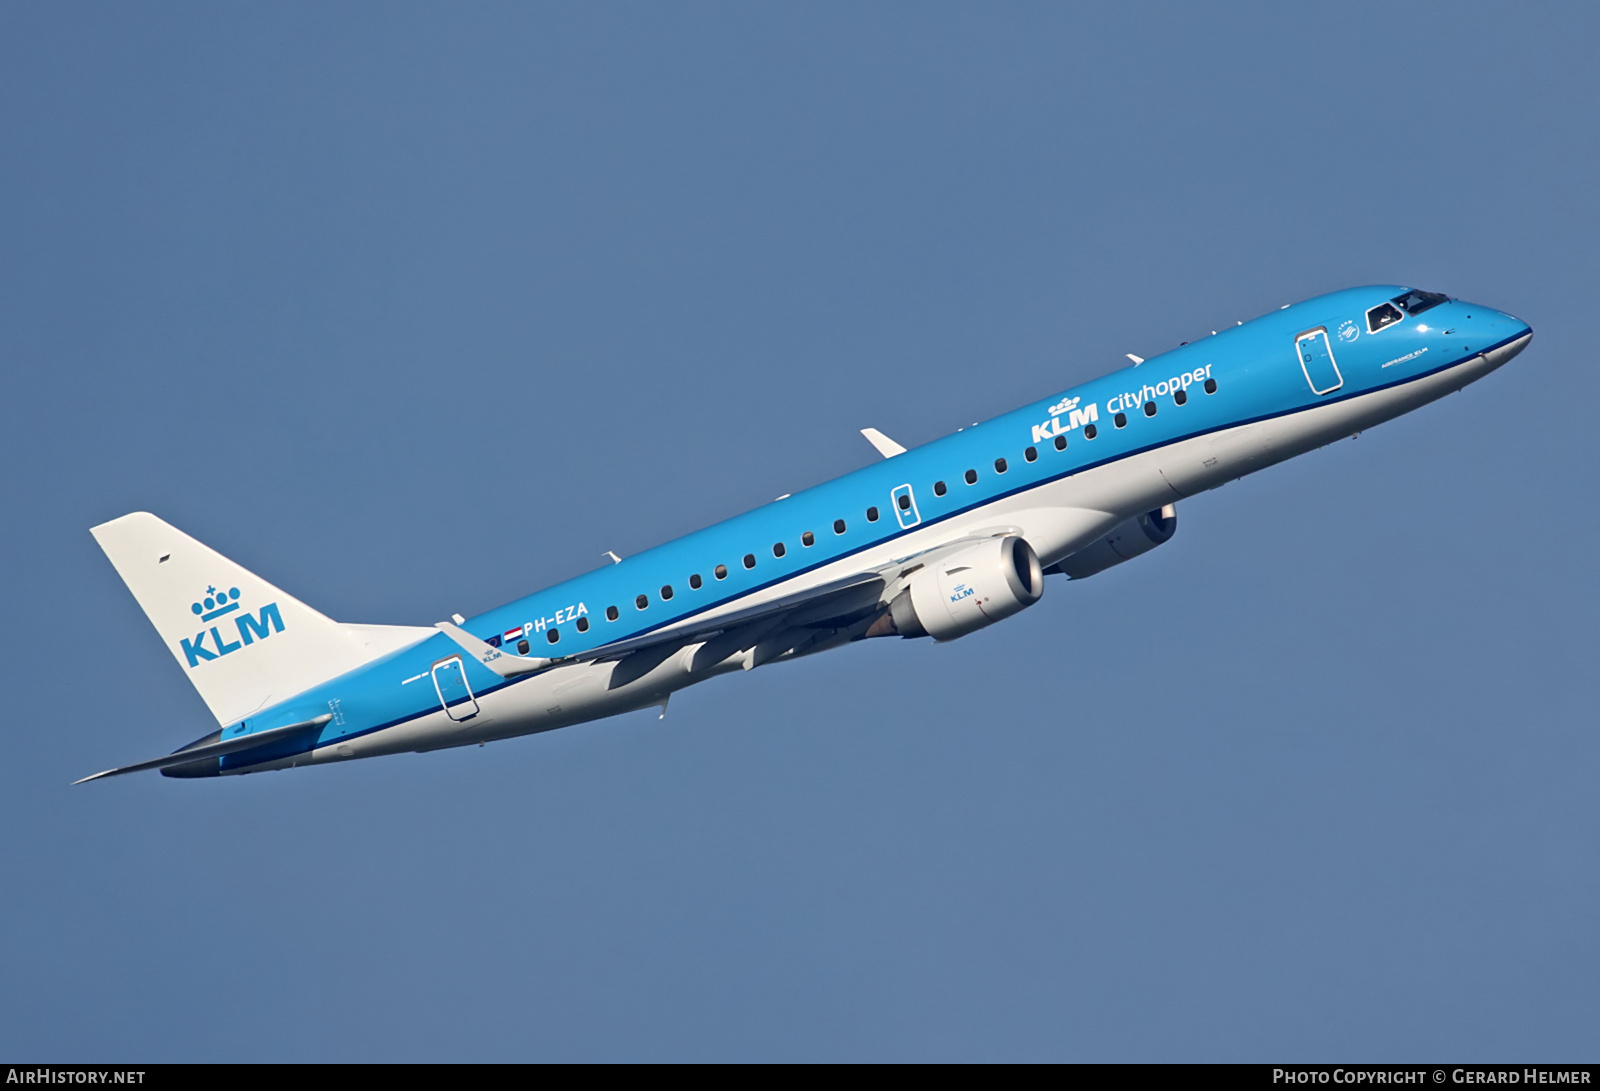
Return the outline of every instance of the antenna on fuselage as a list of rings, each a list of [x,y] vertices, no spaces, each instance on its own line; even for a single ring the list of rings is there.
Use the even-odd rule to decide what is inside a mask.
[[[885,458],[891,458],[904,453],[907,449],[891,439],[875,428],[865,428],[860,430],[860,434]]]
[[[1145,362],[1145,359],[1132,353],[1125,353],[1125,356],[1133,362],[1134,366],[1138,366]]]
[[[622,563],[622,558],[612,551],[606,550],[603,555],[607,556],[613,563],[618,564]]]

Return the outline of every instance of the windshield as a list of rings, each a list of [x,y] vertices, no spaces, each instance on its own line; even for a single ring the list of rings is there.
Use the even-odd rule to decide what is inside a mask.
[[[1375,333],[1380,330],[1403,320],[1403,316],[1393,303],[1385,303],[1371,309],[1367,313],[1369,332]]]
[[[1392,302],[1404,310],[1406,314],[1414,316],[1448,301],[1448,297],[1441,294],[1417,290],[1411,290],[1392,300]]]

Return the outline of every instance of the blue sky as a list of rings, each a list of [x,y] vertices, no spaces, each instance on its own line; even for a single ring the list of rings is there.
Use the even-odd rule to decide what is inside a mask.
[[[729,1059],[1570,1060],[1600,1046],[1600,749],[1595,730],[1597,455],[1585,334],[1597,286],[1597,12],[1586,5],[79,5],[0,8],[0,433],[5,674],[12,704],[0,748],[0,1055],[33,1059]],[[150,509],[339,620],[419,624],[478,611],[871,461],[861,426],[913,445],[1310,294],[1376,281],[1412,284],[1509,310],[1535,326],[1534,345],[1507,369],[1414,415],[1185,503],[1173,543],[950,646],[884,641],[687,690],[670,708],[490,746],[211,782],[139,776],[68,789],[78,775],[161,753],[210,730],[207,714],[86,531],[126,511]]]

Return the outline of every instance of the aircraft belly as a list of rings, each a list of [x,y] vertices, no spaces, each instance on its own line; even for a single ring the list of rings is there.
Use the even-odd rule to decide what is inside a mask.
[[[1063,489],[1045,493],[1062,506],[1103,511],[1112,515],[1119,521],[1126,516],[1170,504],[1180,497],[1161,472],[1165,448],[1134,454],[1080,473],[1059,482]]]
[[[1267,421],[1179,441],[1161,450],[1161,473],[1172,489],[1181,497],[1188,497],[1222,484],[1266,465],[1271,451],[1271,437],[1265,427]]]
[[[668,655],[651,659],[648,669],[627,666],[638,653],[616,661],[575,664],[557,668],[488,695],[488,702],[497,710],[493,729],[481,733],[481,741],[509,738],[588,722],[658,704],[665,696],[704,677],[692,677],[684,665],[682,648],[672,648]]]

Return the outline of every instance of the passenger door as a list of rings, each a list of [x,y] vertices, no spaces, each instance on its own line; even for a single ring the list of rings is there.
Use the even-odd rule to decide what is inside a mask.
[[[1342,387],[1342,376],[1335,362],[1325,327],[1319,327],[1296,336],[1295,346],[1301,369],[1314,394],[1325,395]]]
[[[467,720],[478,714],[479,708],[467,682],[462,657],[454,656],[434,664],[432,671],[433,680],[442,706],[452,720],[459,722]]]

